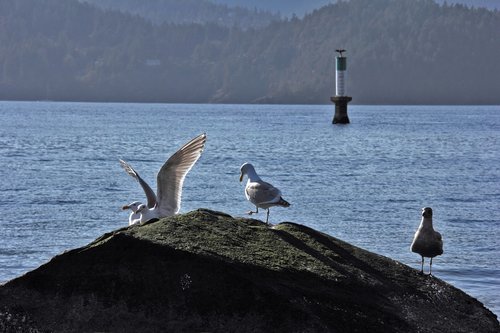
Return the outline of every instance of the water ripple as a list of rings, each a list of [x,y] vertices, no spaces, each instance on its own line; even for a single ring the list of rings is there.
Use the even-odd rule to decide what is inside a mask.
[[[271,222],[292,221],[304,224],[419,269],[420,257],[407,250],[420,220],[420,208],[426,206],[434,207],[435,226],[444,236],[445,254],[435,259],[433,270],[437,276],[466,291],[500,314],[500,291],[500,282],[494,277],[500,275],[500,243],[500,167],[500,106],[352,106],[350,110],[351,125],[339,127],[331,124],[332,106],[132,104],[0,102],[0,205],[2,212],[0,223],[0,281],[5,281],[34,268],[62,251],[84,245],[106,232],[127,225],[128,214],[120,209],[126,202],[146,199],[140,185],[123,172],[118,162],[121,157],[130,162],[152,187],[156,188],[156,173],[167,157],[189,139],[204,131],[208,136],[207,147],[200,160],[185,179],[181,212],[206,207],[239,216],[253,207],[244,198],[244,184],[238,182],[239,168],[244,161],[252,162],[261,175],[279,187],[292,206],[288,209],[272,209]],[[121,118],[142,117],[156,120],[135,126],[133,131]]]

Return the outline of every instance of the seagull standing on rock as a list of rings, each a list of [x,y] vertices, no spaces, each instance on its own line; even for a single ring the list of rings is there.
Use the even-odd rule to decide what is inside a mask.
[[[432,217],[433,213],[432,208],[428,207],[422,208],[422,219],[419,227],[415,234],[411,247],[411,251],[420,254],[422,258],[422,264],[420,274],[423,274],[424,257],[430,257],[430,262],[429,275],[432,275],[432,261],[433,257],[443,254],[443,243],[441,234],[433,229],[433,222]]]
[[[130,209],[132,212],[129,217],[129,226],[140,222],[141,214],[139,210],[142,204],[144,206],[141,202],[135,201],[131,203],[122,207],[123,211],[124,210]]]
[[[157,174],[157,194],[151,188],[127,162],[120,160],[120,164],[129,175],[138,181],[144,191],[147,198],[147,206],[138,202],[133,202],[129,205],[123,206],[123,210],[132,209],[129,219],[129,224],[144,223],[152,220],[177,214],[180,209],[183,183],[186,176],[196,162],[200,157],[206,142],[206,134],[202,133],[184,145],[165,162]]]
[[[244,163],[240,169],[240,183],[245,175],[249,178],[248,179],[245,189],[245,195],[247,199],[256,206],[256,211],[248,211],[247,214],[251,215],[258,212],[259,207],[267,210],[266,222],[268,225],[269,212],[269,208],[273,206],[289,207],[291,204],[282,198],[280,190],[272,185],[262,180],[257,174],[252,164],[248,163]]]

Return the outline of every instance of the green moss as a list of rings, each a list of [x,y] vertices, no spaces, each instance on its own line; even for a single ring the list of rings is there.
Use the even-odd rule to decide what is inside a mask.
[[[313,272],[322,276],[331,278],[342,275],[327,264],[329,259],[324,256],[329,255],[334,258],[335,254],[328,250],[311,236],[301,233],[299,228],[291,224],[283,224],[270,228],[264,223],[254,219],[234,218],[226,214],[204,210],[198,210],[186,214],[173,216],[140,226],[134,226],[119,232],[144,240],[192,253],[215,257],[230,262],[252,263],[263,268],[279,271],[288,270],[295,270]],[[309,252],[303,250],[308,247]]]

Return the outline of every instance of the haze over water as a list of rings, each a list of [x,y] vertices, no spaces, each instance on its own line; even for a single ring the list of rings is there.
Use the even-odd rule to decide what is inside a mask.
[[[434,211],[434,227],[443,235],[445,253],[434,260],[433,274],[479,299],[494,312],[500,315],[500,203],[500,106],[350,106],[351,125],[332,126],[333,106],[132,104],[25,102],[0,102],[0,240],[0,281],[7,281],[37,267],[62,251],[85,245],[102,234],[127,225],[128,215],[120,209],[124,204],[145,198],[139,185],[120,168],[118,158],[129,161],[152,187],[156,187],[155,174],[165,160],[183,144],[201,132],[207,132],[208,139],[205,152],[186,178],[181,213],[203,207],[240,216],[253,207],[246,201],[243,192],[244,184],[238,182],[240,164],[252,162],[261,177],[279,187],[292,206],[287,209],[271,208],[270,222],[291,221],[304,224],[359,246],[402,262],[416,269],[420,268],[420,257],[408,249],[420,219],[421,207],[430,206]],[[264,213],[253,217],[264,219]]]

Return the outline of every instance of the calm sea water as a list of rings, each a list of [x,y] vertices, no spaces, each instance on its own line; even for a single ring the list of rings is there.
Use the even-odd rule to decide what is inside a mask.
[[[155,189],[155,173],[166,159],[185,142],[203,131],[209,135],[206,150],[185,181],[181,213],[203,207],[226,212],[237,217],[253,207],[245,200],[242,183],[238,181],[240,164],[251,161],[261,176],[281,189],[285,198],[293,204],[289,209],[271,208],[270,222],[292,221],[304,224],[419,269],[421,257],[409,251],[409,246],[420,221],[421,207],[433,207],[435,228],[443,234],[445,253],[434,261],[433,274],[477,298],[498,315],[500,311],[500,106],[350,106],[351,125],[332,126],[333,106],[302,106],[126,104],[27,102],[0,102],[0,281],[7,281],[39,266],[55,255],[72,248],[83,246],[104,233],[127,225],[128,214],[119,207],[134,200],[145,200],[141,188],[119,167],[118,158],[128,160]]]

